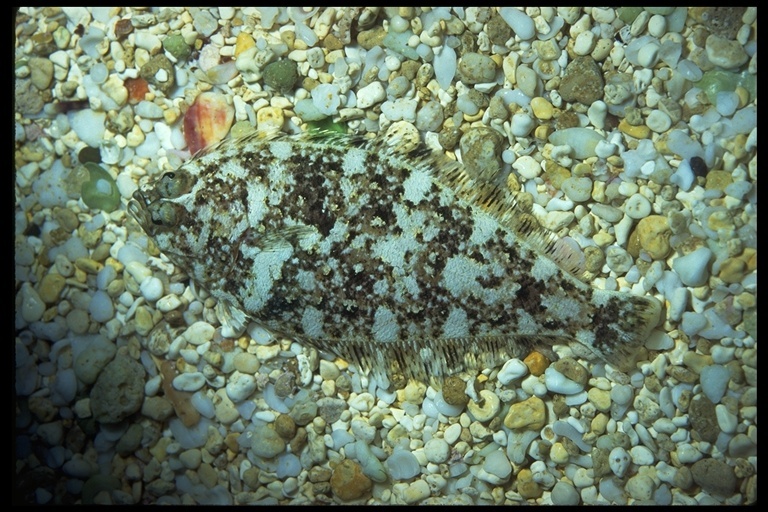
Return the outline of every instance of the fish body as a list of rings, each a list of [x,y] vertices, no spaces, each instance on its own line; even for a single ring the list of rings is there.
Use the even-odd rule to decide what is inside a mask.
[[[632,367],[636,351],[659,320],[660,304],[653,298],[595,289],[573,276],[574,268],[554,236],[541,228],[501,189],[472,182],[458,164],[421,146],[407,153],[383,140],[324,133],[312,135],[260,137],[256,135],[220,143],[136,193],[128,208],[163,253],[230,310],[231,321],[243,324],[246,316],[272,331],[333,354],[389,380],[402,377],[432,379],[463,370],[478,370],[524,354],[536,345],[577,341],[601,358],[624,370]]]

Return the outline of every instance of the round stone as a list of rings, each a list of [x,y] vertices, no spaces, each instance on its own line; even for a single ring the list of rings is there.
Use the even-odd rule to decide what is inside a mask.
[[[629,455],[623,447],[617,446],[611,450],[608,461],[610,469],[617,477],[622,478],[626,472],[629,466],[631,460]]]
[[[542,120],[550,120],[554,113],[554,108],[551,102],[545,98],[541,97],[536,97],[532,99],[530,104],[534,115],[537,119]]]
[[[635,193],[627,199],[624,205],[624,211],[631,219],[641,219],[651,214],[651,205],[649,200],[639,193]]]
[[[249,397],[256,390],[256,383],[255,378],[251,375],[235,371],[229,377],[226,387],[227,396],[235,403],[241,402]]]
[[[480,403],[470,400],[467,405],[467,409],[472,416],[478,421],[483,423],[488,421],[497,416],[500,410],[500,400],[496,394],[489,390],[481,390],[479,393],[481,399]]]
[[[235,370],[245,374],[255,374],[259,369],[261,364],[257,357],[253,354],[245,352],[241,352],[234,356],[233,363]]]
[[[564,180],[561,186],[561,189],[569,199],[575,202],[582,202],[590,199],[592,190],[592,180],[587,177],[571,177]]]
[[[47,304],[52,304],[57,301],[65,285],[65,278],[61,275],[57,273],[49,273],[42,277],[39,286],[39,296],[41,300]]]
[[[444,439],[432,438],[424,445],[424,452],[427,459],[430,462],[438,464],[443,463],[447,460],[450,453],[450,447]]]
[[[726,497],[730,496],[736,490],[737,484],[737,480],[732,467],[723,461],[711,458],[705,458],[694,463],[691,468],[691,472],[693,479],[704,491],[721,496]]]
[[[495,78],[497,70],[496,63],[490,57],[474,52],[468,52],[463,55],[458,64],[458,73],[462,81],[469,84],[474,84],[492,82]]]
[[[269,459],[274,457],[284,452],[286,445],[285,441],[281,438],[275,430],[266,425],[260,425],[254,429],[252,438],[254,441],[251,446],[250,450],[257,456]]]
[[[669,115],[660,110],[652,110],[646,118],[646,126],[656,133],[663,133],[670,129],[672,121]]]
[[[344,501],[349,501],[361,498],[370,492],[372,486],[372,482],[368,477],[364,475],[361,466],[357,463],[349,459],[343,459],[334,469],[330,479],[331,489],[338,498]]]
[[[661,260],[667,257],[671,251],[671,247],[669,241],[671,235],[671,231],[666,217],[658,215],[650,215],[640,219],[636,228],[635,233],[637,241],[640,247],[647,252],[650,257],[655,260]]]

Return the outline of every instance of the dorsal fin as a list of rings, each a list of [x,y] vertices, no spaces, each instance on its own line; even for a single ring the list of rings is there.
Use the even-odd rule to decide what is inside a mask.
[[[552,232],[542,226],[531,213],[524,211],[518,204],[509,190],[503,186],[481,182],[469,176],[464,168],[460,163],[432,150],[422,143],[405,155],[412,160],[412,166],[429,171],[438,183],[453,190],[459,198],[476,206],[496,218],[499,223],[513,231],[527,244],[548,257],[561,268],[578,279],[584,281],[592,275],[584,268],[583,254]],[[387,151],[399,153],[378,139],[369,141],[377,151]]]

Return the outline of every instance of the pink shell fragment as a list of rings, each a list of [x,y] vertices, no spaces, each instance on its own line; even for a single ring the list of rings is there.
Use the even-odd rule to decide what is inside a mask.
[[[192,154],[223,139],[229,131],[234,118],[234,107],[227,102],[225,96],[217,93],[209,92],[203,92],[197,97],[184,116],[183,125],[184,136],[189,149]]]

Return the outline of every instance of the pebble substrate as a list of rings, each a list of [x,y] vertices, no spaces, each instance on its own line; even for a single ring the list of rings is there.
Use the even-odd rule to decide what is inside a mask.
[[[427,504],[739,504],[756,502],[756,8],[353,8],[45,8],[20,8],[16,15],[15,77],[15,501],[19,503],[292,504],[312,503]],[[384,391],[345,365],[253,326],[239,339],[224,338],[212,301],[159,253],[121,206],[110,212],[89,208],[79,194],[84,179],[77,162],[96,162],[111,175],[124,204],[139,184],[177,167],[189,155],[181,125],[186,111],[202,91],[215,93],[234,114],[232,135],[253,129],[300,132],[308,121],[343,121],[353,133],[400,133],[461,157],[470,173],[505,182],[546,226],[582,246],[596,287],[653,294],[666,303],[666,318],[647,342],[634,372],[625,373],[583,359],[574,347],[556,347],[560,360],[551,364],[538,352],[461,380],[447,379],[441,392],[413,381],[400,390]],[[93,183],[92,193],[108,193],[109,179]],[[149,87],[136,93],[140,77]]]

